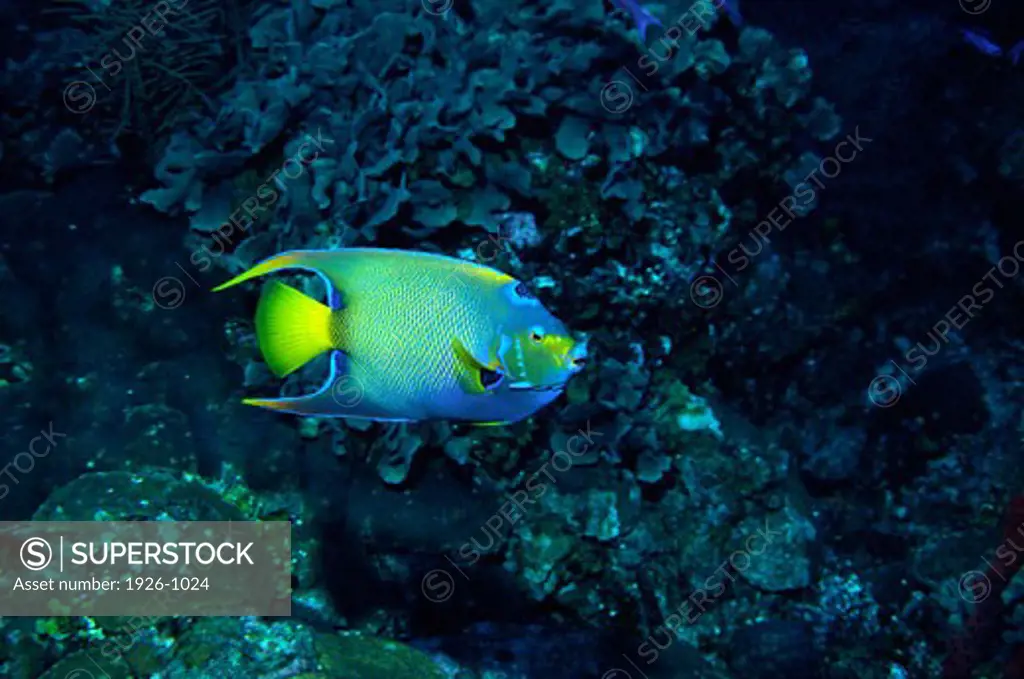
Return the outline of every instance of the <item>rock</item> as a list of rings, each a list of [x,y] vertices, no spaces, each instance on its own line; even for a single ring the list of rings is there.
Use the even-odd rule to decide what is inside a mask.
[[[744,545],[744,549],[732,554],[730,561],[743,577],[754,586],[767,591],[780,591],[808,587],[812,582],[810,548],[816,532],[811,522],[789,506],[758,519],[748,518],[739,525],[733,535],[733,543]]]
[[[105,676],[110,679],[131,679],[131,673],[127,665],[123,663],[116,663],[104,662],[101,669],[88,651],[83,650],[71,654],[58,662],[42,675],[41,679],[75,679],[79,677],[86,679],[95,676],[98,671],[105,672]]]
[[[733,636],[731,644],[732,654],[730,665],[736,674],[747,679],[775,679],[780,676],[789,679],[816,679],[821,676],[822,659],[818,651],[810,626],[799,621],[767,620],[741,629]]]
[[[323,669],[323,677],[333,679],[445,679],[439,667],[425,654],[402,643],[370,636],[354,635],[337,635],[319,634],[315,642],[318,660]]]
[[[571,160],[582,160],[587,154],[589,148],[588,135],[589,131],[585,122],[577,117],[568,116],[561,121],[555,140],[558,151],[567,158]]]

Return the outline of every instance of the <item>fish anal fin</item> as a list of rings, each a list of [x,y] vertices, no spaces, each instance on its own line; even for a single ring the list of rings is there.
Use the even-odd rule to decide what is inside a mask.
[[[342,351],[334,351],[331,356],[329,375],[318,391],[313,393],[296,397],[264,398],[244,398],[242,404],[265,408],[277,412],[312,417],[337,417],[390,422],[414,421],[409,418],[398,417],[393,413],[381,408],[369,397],[366,386],[362,379],[350,373],[351,363]]]

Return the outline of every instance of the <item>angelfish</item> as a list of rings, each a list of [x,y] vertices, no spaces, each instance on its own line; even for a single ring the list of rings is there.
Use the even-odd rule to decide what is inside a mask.
[[[256,337],[266,364],[277,377],[285,377],[323,353],[330,352],[330,374],[318,392],[298,397],[244,399],[247,404],[300,415],[360,418],[382,421],[461,420],[487,425],[521,421],[558,397],[571,377],[583,368],[587,353],[586,342],[573,339],[562,322],[552,315],[522,282],[495,269],[464,260],[422,252],[368,248],[292,251],[277,254],[214,289],[218,291],[275,271],[297,268],[317,274],[328,287],[327,305],[277,280],[263,288],[255,316]]]

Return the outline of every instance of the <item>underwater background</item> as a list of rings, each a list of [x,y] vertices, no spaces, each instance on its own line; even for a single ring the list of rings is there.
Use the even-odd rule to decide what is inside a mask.
[[[141,626],[119,618],[0,617],[0,676],[21,679],[437,679],[771,679],[1024,678],[1024,487],[1024,3],[1011,0],[562,0],[29,0],[0,2],[0,176],[0,520],[291,520],[293,613],[291,618],[160,618]],[[522,421],[502,426],[298,417],[245,406],[242,398],[310,393],[325,380],[322,360],[280,381],[263,364],[252,321],[262,281],[214,294],[211,289],[279,251],[364,246],[434,252],[485,264],[521,280],[570,330],[588,339],[589,361],[557,400]],[[113,641],[121,652],[100,667],[94,649]]]

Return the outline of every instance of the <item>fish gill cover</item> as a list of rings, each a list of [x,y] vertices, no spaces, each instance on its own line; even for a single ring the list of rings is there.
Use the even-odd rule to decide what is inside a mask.
[[[47,618],[0,618],[0,674],[17,678],[530,679],[1022,677],[1020,594],[1022,389],[1020,315],[1024,150],[1020,8],[998,0],[857,3],[591,0],[64,0],[0,6],[4,49],[0,216],[0,519],[50,521],[292,521],[293,618],[92,618],[57,610]],[[339,354],[325,355],[279,380],[262,359],[254,319],[262,280],[214,296],[209,291],[279,253],[367,247],[444,254],[511,276],[518,303],[535,298],[587,348],[586,361],[551,404],[507,427],[303,417],[244,408],[241,399],[307,395],[323,385],[342,412],[368,396]],[[294,269],[273,277],[337,310],[346,291]],[[501,387],[501,362],[468,349],[488,375],[479,388]],[[405,337],[402,318],[386,331]]]

